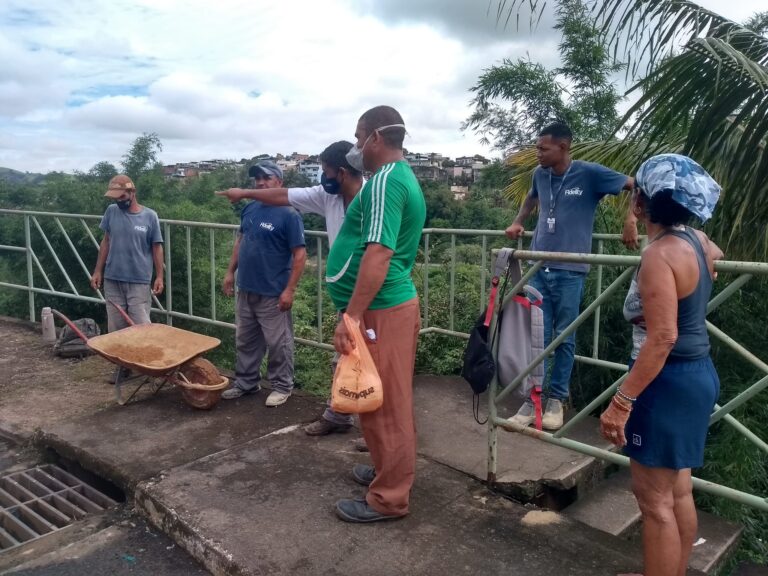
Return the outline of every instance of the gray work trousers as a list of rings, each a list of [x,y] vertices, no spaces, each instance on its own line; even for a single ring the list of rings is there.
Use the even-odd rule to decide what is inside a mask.
[[[334,411],[331,407],[331,400],[330,397],[327,401],[327,405],[322,417],[325,420],[334,424],[343,425],[354,425],[354,420],[353,415]],[[341,355],[335,351],[331,362],[332,372],[334,375]],[[341,319],[341,315],[339,315],[339,319]]]
[[[151,292],[149,284],[130,283],[104,279],[103,281],[104,297],[121,307],[133,321],[136,324],[150,324]],[[108,332],[113,332],[125,328],[128,324],[119,312],[111,304],[107,303]]]
[[[294,346],[292,317],[291,310],[281,311],[278,307],[279,298],[263,296],[241,290],[237,292],[236,313],[236,341],[237,355],[234,386],[244,391],[249,391],[259,387],[261,376],[260,369],[265,353],[268,357],[267,376],[273,390],[285,393],[291,393],[294,385]]]

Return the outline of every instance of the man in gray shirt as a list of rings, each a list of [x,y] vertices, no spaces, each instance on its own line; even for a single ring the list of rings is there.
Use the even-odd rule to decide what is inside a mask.
[[[134,183],[127,175],[117,175],[110,181],[105,196],[116,201],[106,209],[100,227],[104,232],[90,286],[95,290],[104,286],[104,296],[122,308],[136,324],[150,323],[151,294],[160,294],[164,290],[163,271],[163,240],[158,217],[155,211],[139,204]],[[125,328],[127,323],[111,305],[107,305],[109,332]],[[155,280],[152,284],[152,272],[154,262]]]

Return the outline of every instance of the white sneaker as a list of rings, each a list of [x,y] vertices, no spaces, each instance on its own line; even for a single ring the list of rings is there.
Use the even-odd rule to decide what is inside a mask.
[[[545,410],[542,419],[542,428],[549,430],[559,430],[563,425],[563,406],[561,400],[550,398],[547,402]]]
[[[518,411],[514,416],[507,419],[510,422],[525,427],[531,425],[535,420],[535,411],[533,403],[529,400],[527,398]]]
[[[268,407],[275,407],[284,404],[290,396],[290,393],[285,393],[277,391],[272,391],[267,398],[265,404]]]

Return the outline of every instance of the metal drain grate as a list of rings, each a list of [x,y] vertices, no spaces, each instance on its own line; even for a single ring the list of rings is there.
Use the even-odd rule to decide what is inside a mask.
[[[117,504],[114,500],[99,492],[55,465],[45,465],[15,473],[0,478],[0,553],[65,527],[88,514],[100,512],[107,508]]]

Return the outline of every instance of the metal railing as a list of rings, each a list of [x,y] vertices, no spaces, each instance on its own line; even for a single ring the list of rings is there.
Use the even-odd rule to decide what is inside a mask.
[[[493,383],[489,397],[488,446],[488,481],[493,482],[496,475],[498,428],[513,430],[591,456],[624,466],[628,465],[628,459],[620,454],[568,438],[575,425],[607,401],[626,375],[627,364],[599,358],[601,307],[622,288],[639,262],[639,256],[604,255],[606,242],[618,242],[620,235],[595,234],[596,254],[559,254],[524,251],[522,239],[517,245],[516,258],[534,263],[515,287],[507,292],[511,297],[538,269],[545,259],[594,264],[594,298],[573,323],[548,346],[528,368],[499,391],[497,381]],[[469,334],[456,328],[457,310],[465,314],[476,307],[478,315],[486,308],[493,244],[503,245],[504,232],[497,230],[425,229],[415,272],[422,303],[422,335],[433,334],[463,339]],[[234,312],[222,312],[224,297],[218,288],[223,272],[222,262],[229,258],[237,225],[170,220],[160,220],[164,230],[166,288],[162,302],[154,297],[152,311],[170,324],[179,319],[235,330]],[[545,357],[590,317],[594,318],[591,355],[576,355],[575,361],[623,373],[620,377],[559,430],[554,433],[518,428],[498,416],[497,407]],[[25,257],[26,283],[13,282],[0,278],[0,288],[27,291],[30,321],[36,321],[36,296],[55,296],[96,304],[105,303],[99,291],[96,297],[77,291],[78,280],[67,269],[51,243],[49,234],[59,234],[79,273],[81,286],[90,279],[90,271],[81,252],[84,248],[91,253],[85,258],[95,262],[99,244],[92,229],[102,216],[0,209],[0,227],[12,218],[23,221],[23,245],[0,245],[0,251]],[[768,453],[768,444],[735,419],[731,413],[768,386],[768,365],[709,321],[710,335],[766,375],[723,406],[716,406],[710,425],[721,420],[733,427],[763,452]],[[331,303],[325,294],[323,256],[327,251],[326,232],[306,231],[315,252],[304,274],[315,273],[317,282],[315,315],[317,328],[315,338],[295,338],[299,344],[333,350],[323,331],[324,308]],[[768,275],[768,264],[747,262],[717,262],[717,272],[736,274],[736,278],[713,298],[708,307],[710,313],[743,287],[754,275]],[[479,265],[476,302],[456,293],[457,249],[460,242],[466,245],[480,247],[474,266]],[[695,478],[695,488],[768,511],[768,499]],[[431,305],[430,281],[439,279],[440,274],[448,275],[447,321],[442,325],[433,325],[435,316],[445,312],[439,304]],[[207,250],[207,278],[203,282],[193,269],[193,245],[198,255]],[[174,246],[181,233],[183,274],[175,273]],[[625,269],[607,287],[603,288],[605,266]],[[38,254],[40,245],[46,250],[48,261],[58,276],[52,280]],[[186,297],[180,302],[174,302],[174,281],[181,281]],[[209,291],[207,306],[196,307],[193,294]],[[36,276],[42,279],[43,288],[35,283]],[[442,256],[439,262],[432,262],[433,256]],[[80,235],[74,237],[73,225]],[[70,224],[69,232],[62,222]]]
[[[628,365],[599,359],[597,354],[599,333],[595,330],[593,357],[576,356],[576,361],[582,362],[621,372],[621,376],[557,431],[548,432],[518,425],[498,416],[499,403],[508,396],[564,341],[593,314],[598,318],[601,305],[625,286],[639,263],[641,257],[598,254],[567,254],[517,250],[512,257],[534,263],[509,292],[503,303],[496,308],[490,329],[492,334],[500,311],[542,266],[543,262],[557,261],[597,265],[598,278],[595,298],[564,331],[555,338],[529,366],[508,383],[502,384],[494,377],[489,390],[488,446],[487,477],[489,482],[495,482],[498,460],[498,428],[521,433],[571,450],[623,466],[629,466],[629,458],[612,451],[567,438],[579,423],[608,401],[627,376]],[[707,320],[707,327],[710,335],[732,350],[744,360],[766,375],[732,399],[724,407],[716,404],[709,426],[722,420],[734,428],[764,453],[768,454],[768,444],[730,414],[768,387],[768,365]],[[715,263],[715,270],[719,273],[737,274],[736,278],[710,301],[707,308],[708,315],[739,290],[755,275],[768,275],[768,263],[720,261]],[[748,493],[694,477],[693,485],[698,490],[751,506],[768,512],[768,498]],[[603,290],[601,285],[603,266],[619,267],[624,269],[613,282]],[[498,357],[498,337],[494,342],[493,355]]]

